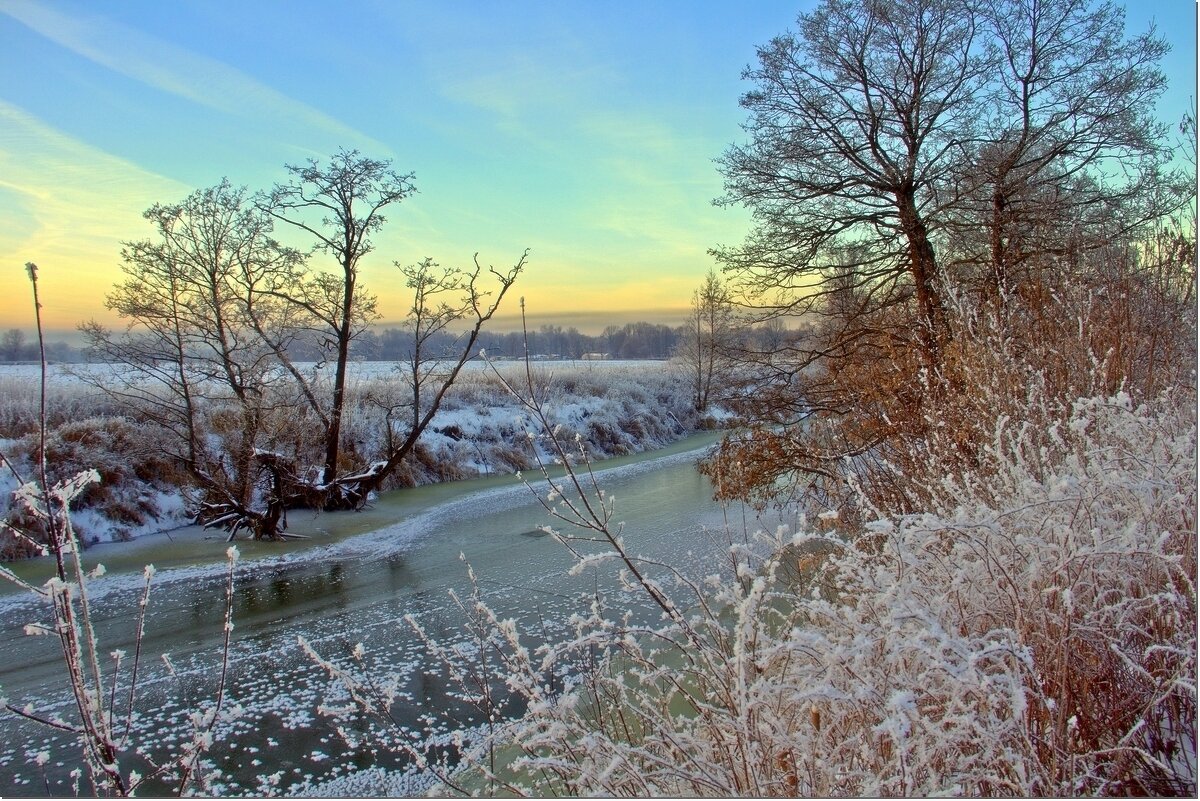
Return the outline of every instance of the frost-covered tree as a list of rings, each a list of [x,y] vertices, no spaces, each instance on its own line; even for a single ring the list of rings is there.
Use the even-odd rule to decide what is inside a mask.
[[[0,339],[0,351],[6,361],[17,361],[21,359],[23,355],[25,347],[25,334],[21,329],[15,328],[11,328],[6,331]]]

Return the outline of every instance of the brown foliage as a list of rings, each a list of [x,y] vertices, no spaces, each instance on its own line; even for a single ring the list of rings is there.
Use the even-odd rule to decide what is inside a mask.
[[[52,485],[89,469],[96,469],[101,480],[84,488],[74,501],[73,509],[94,509],[115,525],[114,534],[118,539],[129,537],[128,527],[142,525],[158,517],[159,511],[153,496],[155,490],[173,488],[183,484],[185,479],[152,432],[140,427],[121,417],[98,416],[67,422],[49,432],[44,443],[48,470],[47,478]],[[46,543],[46,533],[40,520],[20,507],[10,510],[10,523],[39,542]],[[34,555],[35,544],[5,534],[0,560]],[[35,432],[21,439],[12,454],[18,458],[32,455],[39,446],[40,438]],[[77,521],[81,541],[86,543],[95,536],[81,521]]]
[[[952,297],[947,311],[955,336],[945,346],[936,376],[924,368],[919,344],[895,335],[902,326],[903,306],[826,326],[811,345],[813,351],[836,352],[838,357],[820,360],[791,385],[769,386],[748,393],[739,411],[760,424],[728,438],[703,467],[721,497],[748,500],[760,506],[772,501],[802,499],[810,511],[837,511],[842,526],[852,526],[866,507],[886,516],[927,509],[931,479],[982,468],[979,451],[992,441],[997,421],[1006,419],[1044,428],[1067,417],[1074,399],[1124,390],[1137,401],[1151,398],[1168,387],[1194,385],[1196,310],[1178,291],[1180,284],[1161,281],[1158,273],[1109,262],[1105,271],[1065,282],[1044,274],[1025,283],[1001,305],[964,296]],[[782,424],[799,397],[808,404],[807,418],[798,425]]]

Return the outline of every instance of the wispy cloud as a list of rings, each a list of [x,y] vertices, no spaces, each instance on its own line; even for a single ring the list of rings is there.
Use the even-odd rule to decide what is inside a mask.
[[[24,317],[28,291],[18,267],[29,260],[42,264],[47,285],[48,313],[58,318],[57,325],[69,327],[98,311],[97,297],[102,297],[116,275],[121,241],[149,234],[141,214],[153,201],[181,199],[189,191],[188,187],[63,134],[22,109],[0,99],[0,207],[10,223],[0,229],[0,316],[11,326]]]
[[[553,53],[530,53],[514,52],[505,54],[494,62],[480,63],[478,56],[469,54],[460,59],[447,59],[432,72],[442,95],[452,102],[472,107],[482,113],[480,118],[486,128],[510,137],[521,145],[534,148],[550,157],[571,158],[574,144],[567,136],[573,120],[603,93],[602,87],[608,78],[603,68],[563,64]]]
[[[196,54],[96,14],[65,14],[33,0],[13,0],[0,7],[0,11],[61,46],[102,66],[152,87],[214,110],[239,117],[272,118],[278,130],[321,130],[338,142],[380,154],[389,151],[386,146],[301,101],[292,98],[217,60]]]

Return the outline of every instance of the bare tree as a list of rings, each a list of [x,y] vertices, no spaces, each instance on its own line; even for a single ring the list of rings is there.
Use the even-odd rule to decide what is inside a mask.
[[[832,277],[846,277],[871,290],[880,309],[915,298],[919,345],[928,366],[935,369],[948,332],[943,305],[942,269],[935,246],[935,233],[947,205],[954,199],[945,190],[955,172],[963,130],[971,125],[972,102],[982,79],[983,62],[975,55],[975,20],[958,0],[829,0],[811,13],[799,16],[799,33],[780,36],[758,51],[758,64],[744,73],[756,86],[741,99],[749,114],[750,143],[731,147],[721,159],[727,187],[722,203],[746,205],[754,215],[756,227],[742,247],[719,249],[715,255],[753,289],[761,302],[785,306],[796,312],[822,313]]]
[[[1054,326],[1053,294],[1066,278],[1101,279],[1117,291],[1140,225],[1188,200],[1161,166],[1168,151],[1149,112],[1164,83],[1157,64],[1165,48],[1153,31],[1126,40],[1121,10],[1096,0],[827,0],[798,19],[798,31],[774,38],[744,75],[754,86],[743,98],[750,142],[729,148],[722,160],[727,204],[741,203],[752,212],[756,226],[743,244],[714,251],[737,286],[765,318],[787,311],[816,323],[811,335],[751,359],[758,382],[739,410],[760,427],[726,442],[726,451],[748,476],[741,486],[770,493],[781,479],[806,474],[829,486],[844,480],[844,464],[874,461],[886,475],[889,448],[926,439],[974,388],[965,383],[964,360],[981,332],[954,332],[955,325],[978,325],[962,316],[979,287],[1000,311],[989,323],[1020,336],[1021,320]],[[1021,307],[1006,307],[1003,299],[1023,281]],[[975,453],[974,435],[963,430],[962,454]]]
[[[374,249],[371,237],[385,224],[384,209],[413,193],[412,175],[393,172],[390,160],[367,159],[356,151],[338,150],[326,166],[313,159],[305,165],[288,165],[292,181],[276,186],[264,202],[269,215],[312,236],[314,250],[330,255],[337,264],[337,274],[319,273],[301,285],[300,291],[281,293],[317,321],[323,347],[333,355],[334,374],[328,406],[316,408],[325,426],[322,484],[331,486],[338,474],[342,423],[351,342],[377,317],[376,300],[359,286],[360,260]],[[315,393],[310,390],[306,396],[315,404]]]
[[[412,192],[408,177],[392,172],[388,162],[363,158],[353,151],[339,151],[327,166],[289,167],[295,179],[251,203],[245,192],[227,184],[197,192],[177,205],[157,205],[145,214],[156,226],[157,240],[127,244],[123,253],[127,278],[110,296],[107,304],[130,322],[125,334],[116,334],[93,322],[83,327],[96,354],[130,369],[100,382],[110,395],[132,403],[141,417],[170,432],[176,456],[201,491],[197,521],[229,530],[231,539],[244,528],[259,538],[283,538],[288,508],[344,509],[360,507],[411,452],[465,363],[474,356],[479,335],[524,267],[525,255],[508,271],[489,270],[498,288],[488,291],[478,259],[469,269],[442,269],[430,259],[402,269],[415,296],[408,315],[412,354],[407,367],[408,401],[387,410],[384,453],[341,453],[350,345],[377,316],[376,299],[359,284],[360,259],[372,250],[371,236],[384,224],[383,210]],[[269,237],[277,219],[314,236],[313,250],[334,255],[340,272],[310,272],[306,257]],[[294,361],[295,351],[315,344],[335,362],[332,387],[320,382],[320,366],[312,371]],[[401,434],[393,430],[393,411],[406,406],[410,412]],[[319,478],[297,467],[323,460]],[[466,331],[454,337],[449,328],[465,322]]]
[[[476,255],[470,268],[442,267],[429,258],[410,266],[395,265],[405,274],[407,287],[413,292],[412,303],[406,317],[406,329],[410,336],[410,352],[400,369],[407,391],[407,401],[392,407],[387,416],[387,454],[361,471],[341,479],[338,493],[327,500],[326,508],[354,508],[361,505],[412,452],[466,363],[477,355],[477,343],[484,326],[492,317],[524,268],[527,252],[505,272],[489,266],[488,273],[494,281],[495,289],[489,293],[483,285],[483,270]],[[392,429],[392,410],[407,407],[402,436],[396,437]],[[460,324],[467,326],[447,349],[435,347],[450,328]]]
[[[318,389],[291,364],[284,347],[275,350],[324,426],[324,464],[319,484],[302,481],[293,464],[281,459],[270,464],[286,506],[298,505],[327,509],[358,508],[399,465],[414,447],[464,364],[471,358],[479,333],[525,265],[525,255],[507,272],[490,269],[499,286],[492,301],[480,282],[482,270],[477,260],[471,270],[441,269],[429,258],[414,267],[400,267],[415,298],[408,319],[412,339],[406,375],[410,390],[407,433],[397,439],[391,425],[396,404],[388,404],[385,438],[388,452],[367,466],[342,464],[342,420],[347,399],[346,386],[351,345],[377,316],[377,299],[364,291],[359,282],[360,260],[374,249],[371,237],[386,223],[385,209],[413,193],[412,175],[393,172],[390,161],[365,158],[356,151],[340,150],[325,166],[314,160],[303,166],[288,166],[293,181],[276,186],[263,205],[273,217],[309,234],[314,240],[313,250],[331,255],[338,265],[338,273],[318,273],[301,284],[298,291],[281,291],[278,296],[299,308],[315,325],[322,347],[333,355],[334,373],[329,402],[321,401]],[[429,347],[450,325],[465,319],[471,327],[451,353],[429,354]]]
[[[684,327],[684,334],[676,351],[683,361],[692,390],[694,408],[699,412],[707,410],[714,392],[728,377],[730,363],[729,355],[733,342],[735,320],[732,296],[715,271],[710,270],[699,288],[693,292],[689,317]]]
[[[113,332],[94,322],[81,327],[95,355],[128,368],[93,379],[104,392],[131,405],[139,417],[168,431],[176,448],[172,455],[186,469],[201,491],[196,517],[202,524],[252,529],[257,536],[277,537],[279,504],[263,503],[259,453],[274,447],[289,415],[284,412],[288,399],[270,342],[280,342],[296,322],[277,295],[302,280],[303,256],[270,238],[271,220],[250,202],[245,191],[224,181],[216,187],[196,191],[178,204],[156,204],[144,214],[155,226],[156,239],[126,243],[122,253],[126,277],[107,298],[106,305],[129,322],[124,333]]]
[[[987,265],[985,287],[999,301],[1010,291],[1028,262],[1110,242],[1179,203],[1179,193],[1159,191],[1173,183],[1162,173],[1167,127],[1154,118],[1154,104],[1167,83],[1158,63],[1169,47],[1153,30],[1125,39],[1124,10],[1106,1],[1098,5],[1090,0],[991,0],[978,6],[979,21],[992,49],[989,83],[979,99],[980,116],[985,122],[980,139],[964,164],[963,185],[975,184],[965,198],[960,232],[967,241],[986,231],[985,252],[973,260]]]

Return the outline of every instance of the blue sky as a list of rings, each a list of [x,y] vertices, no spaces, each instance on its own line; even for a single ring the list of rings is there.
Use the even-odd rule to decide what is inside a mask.
[[[150,236],[142,210],[227,178],[260,189],[284,178],[283,166],[352,146],[416,175],[418,193],[395,209],[363,274],[388,320],[403,315],[400,275],[391,264],[430,256],[443,263],[466,263],[477,250],[483,261],[505,266],[530,247],[530,267],[519,288],[535,318],[592,329],[637,318],[670,320],[712,264],[707,248],[739,241],[748,227],[745,213],[711,206],[722,185],[712,160],[741,135],[741,69],[753,60],[755,47],[792,26],[797,12],[812,2],[551,2],[531,3],[281,2],[42,2],[0,1],[0,328],[31,326],[31,307],[22,264],[38,261],[48,326],[68,330],[87,318],[108,319],[102,296],[118,277],[120,241]],[[1137,3],[1127,16],[1130,31],[1143,31],[1153,16],[1174,49],[1164,66],[1173,84],[1160,113],[1174,123],[1195,96],[1195,4],[1190,0]]]

